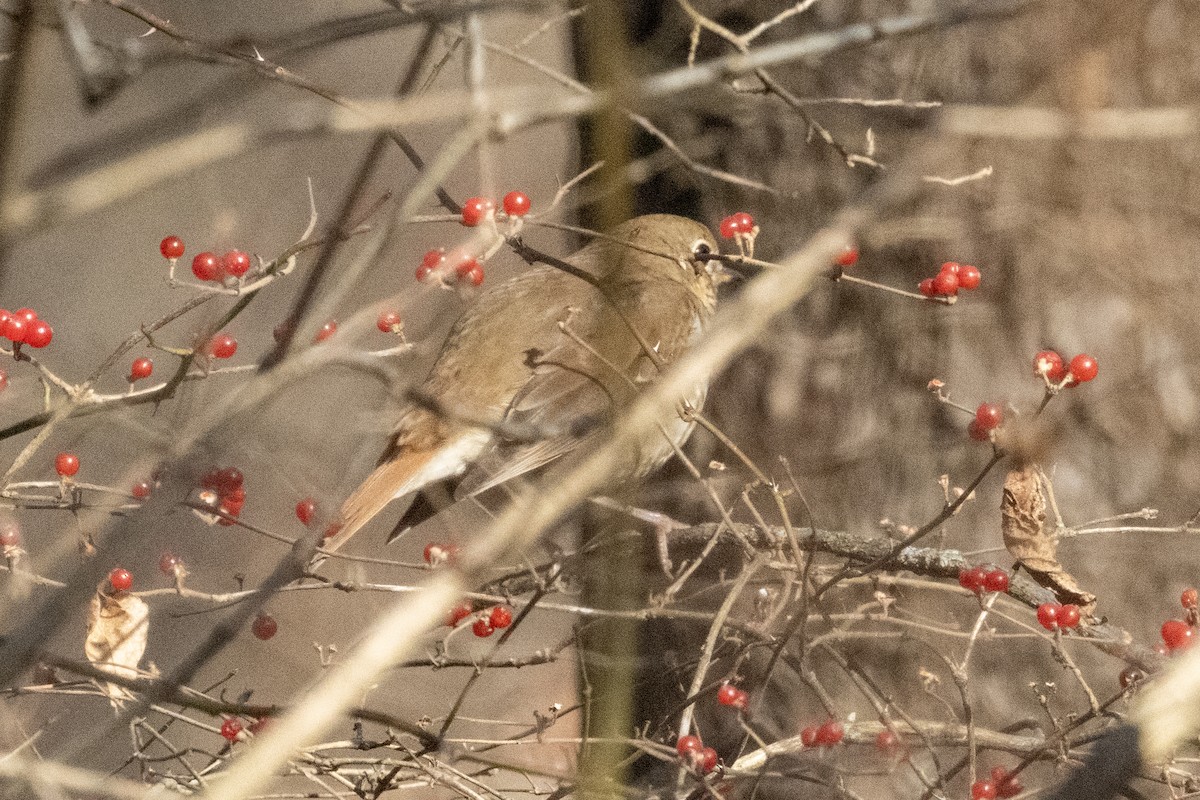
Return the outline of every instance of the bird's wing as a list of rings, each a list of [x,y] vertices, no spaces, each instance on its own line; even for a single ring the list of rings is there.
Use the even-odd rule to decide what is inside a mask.
[[[533,442],[513,442],[500,439],[484,453],[460,483],[455,497],[474,496],[545,466],[595,437],[599,429],[612,422],[616,410],[627,404],[646,382],[653,380],[659,370],[626,323],[609,305],[592,303],[589,308],[576,310],[567,320],[554,347],[534,360],[535,366],[526,383],[516,394],[504,420],[518,429],[543,433],[545,437]],[[664,342],[665,328],[659,315],[636,314],[642,339],[665,360],[672,360],[687,340],[672,332]],[[678,303],[678,296],[662,298],[649,287],[637,287],[644,303],[652,307],[655,303],[673,300]]]

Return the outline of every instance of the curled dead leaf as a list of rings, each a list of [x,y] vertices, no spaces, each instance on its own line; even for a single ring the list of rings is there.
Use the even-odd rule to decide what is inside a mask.
[[[1057,536],[1047,526],[1047,504],[1043,473],[1035,463],[1027,463],[1020,468],[1011,470],[1006,476],[1001,504],[1003,540],[1006,548],[1039,584],[1053,591],[1060,602],[1078,604],[1085,617],[1093,615],[1096,601],[1095,595],[1086,592],[1057,559]]]
[[[137,596],[126,593],[110,595],[98,591],[93,597],[89,610],[87,636],[84,647],[85,655],[89,662],[98,668],[122,677],[134,678],[139,675],[138,666],[146,647],[148,634],[149,606]],[[116,706],[132,695],[128,691],[113,684],[106,683],[103,689]]]

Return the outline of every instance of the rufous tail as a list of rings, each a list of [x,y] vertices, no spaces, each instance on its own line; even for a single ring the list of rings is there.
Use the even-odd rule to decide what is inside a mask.
[[[342,526],[336,535],[325,540],[323,546],[325,550],[336,551],[341,547],[356,533],[395,499],[419,489],[430,481],[439,478],[427,474],[430,463],[438,453],[438,449],[424,450],[403,450],[392,459],[380,465],[347,499],[342,506],[340,522]]]

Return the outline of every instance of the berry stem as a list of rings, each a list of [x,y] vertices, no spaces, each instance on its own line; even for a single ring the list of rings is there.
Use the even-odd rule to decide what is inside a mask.
[[[932,302],[951,306],[958,299],[954,296],[939,296],[927,297],[919,293],[905,290],[883,284],[856,276],[846,274],[839,270],[830,277],[834,282],[847,282],[857,284],[902,296],[919,300],[923,302]]]

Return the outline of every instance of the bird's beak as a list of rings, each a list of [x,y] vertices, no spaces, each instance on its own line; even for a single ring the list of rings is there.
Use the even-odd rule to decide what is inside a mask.
[[[762,268],[757,266],[737,262],[733,256],[716,253],[697,257],[705,262],[707,268],[712,275],[715,284],[719,285],[735,279],[749,279],[758,274]]]

